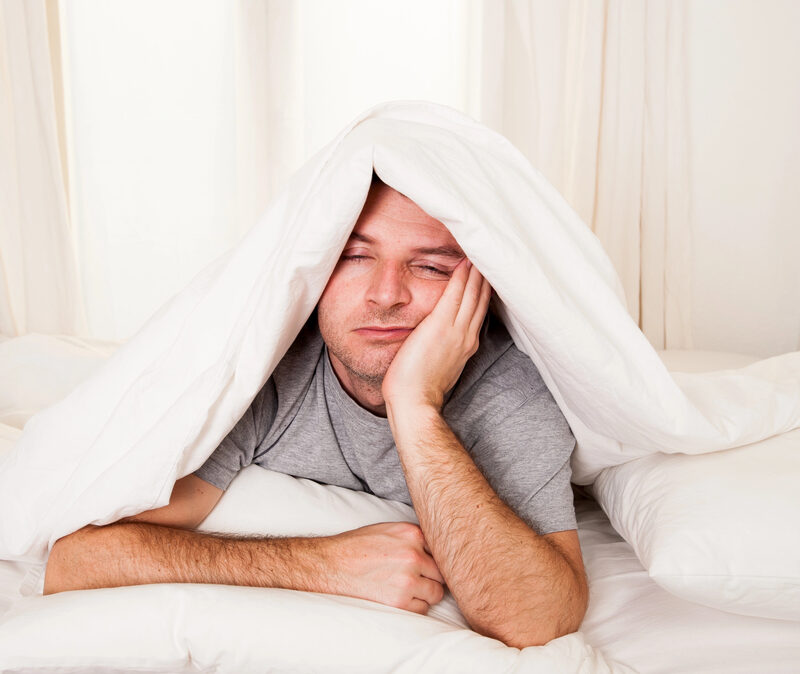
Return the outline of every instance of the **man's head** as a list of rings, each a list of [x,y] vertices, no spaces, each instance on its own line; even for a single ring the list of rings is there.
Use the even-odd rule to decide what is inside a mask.
[[[370,389],[378,392],[389,365],[410,331],[431,312],[445,288],[454,268],[465,255],[444,225],[421,210],[414,202],[382,182],[373,173],[373,181],[365,204],[350,237],[318,303],[319,327],[338,377],[351,394]],[[404,331],[384,333],[367,329],[401,327]]]

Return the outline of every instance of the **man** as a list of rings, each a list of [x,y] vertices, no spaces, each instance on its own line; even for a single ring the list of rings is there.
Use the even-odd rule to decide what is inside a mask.
[[[446,582],[472,629],[518,647],[537,645],[578,629],[586,609],[588,592],[572,506],[569,461],[575,438],[529,357],[517,350],[504,328],[488,308],[492,290],[443,224],[373,175],[373,182],[361,214],[313,314],[250,407],[201,468],[176,482],[169,505],[102,527],[88,526],[55,542],[48,562],[44,592],[162,582],[193,582],[278,587],[362,597],[423,614],[442,598]],[[421,526],[386,522],[328,537],[268,539],[222,537],[192,531],[212,510],[238,471],[253,461],[266,468],[404,501],[414,506]]]

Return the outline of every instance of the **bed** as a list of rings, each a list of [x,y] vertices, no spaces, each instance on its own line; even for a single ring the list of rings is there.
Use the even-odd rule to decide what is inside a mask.
[[[519,651],[469,631],[450,596],[425,617],[361,600],[273,589],[191,585],[156,585],[73,592],[43,597],[36,593],[36,565],[0,560],[0,672],[194,672],[305,671],[600,672],[787,673],[800,671],[800,621],[739,614],[680,598],[654,581],[629,543],[617,532],[589,489],[575,488],[580,540],[590,585],[589,609],[578,634],[560,638],[545,646]],[[281,535],[301,532],[326,533],[384,519],[414,519],[409,508],[368,495],[319,485],[252,466],[242,472],[202,527],[209,531],[235,528]],[[10,451],[30,415],[63,397],[101,366],[118,344],[55,336],[32,335],[0,341],[0,452]],[[674,370],[747,364],[748,356],[693,352],[660,352],[660,356]]]

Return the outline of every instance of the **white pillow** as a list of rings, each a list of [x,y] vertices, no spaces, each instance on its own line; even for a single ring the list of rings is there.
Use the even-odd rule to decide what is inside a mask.
[[[730,612],[763,617],[800,620],[800,472],[800,428],[790,432],[738,448],[701,455],[655,454],[602,471],[593,485],[593,493],[609,517],[613,526],[631,545],[654,581],[670,592],[685,599]],[[687,372],[739,368],[758,359],[744,355],[686,351],[660,354],[669,370]]]
[[[323,485],[308,479],[298,478],[252,465],[239,472],[215,508],[198,527],[198,531],[249,534],[268,534],[276,536],[326,536],[381,522],[404,521],[418,523],[415,511],[405,503],[381,499],[374,495],[330,485]],[[430,608],[429,615],[465,629],[468,625],[448,590],[442,602]]]
[[[278,536],[318,536],[334,534],[379,522],[398,521],[418,522],[414,509],[402,502],[385,500],[371,494],[355,491],[332,485],[323,485],[314,481],[267,470],[257,465],[250,465],[239,472],[214,509],[198,527],[198,531],[250,534],[266,533]]]
[[[587,674],[633,674],[628,667],[610,663],[578,633],[555,639],[544,647],[512,648],[468,630],[450,594],[425,616],[354,598],[277,589],[191,584],[156,584],[25,597],[0,620],[0,671],[42,672],[131,671],[168,672],[336,672],[499,672],[554,671]],[[405,504],[382,500],[374,496],[300,479],[252,466],[241,471],[200,529],[207,531],[273,534],[329,534],[380,521],[415,521],[413,510]]]
[[[35,333],[0,341],[0,422],[21,429],[33,414],[59,401],[93,373],[119,346],[119,342],[85,339],[62,335],[43,335]]]

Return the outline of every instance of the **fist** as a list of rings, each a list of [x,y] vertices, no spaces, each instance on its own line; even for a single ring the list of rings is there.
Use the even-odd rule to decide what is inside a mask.
[[[441,601],[444,595],[444,580],[426,545],[423,533],[417,524],[403,522],[390,522],[366,526],[331,537],[334,548],[335,593],[366,599],[426,615],[430,606]]]

